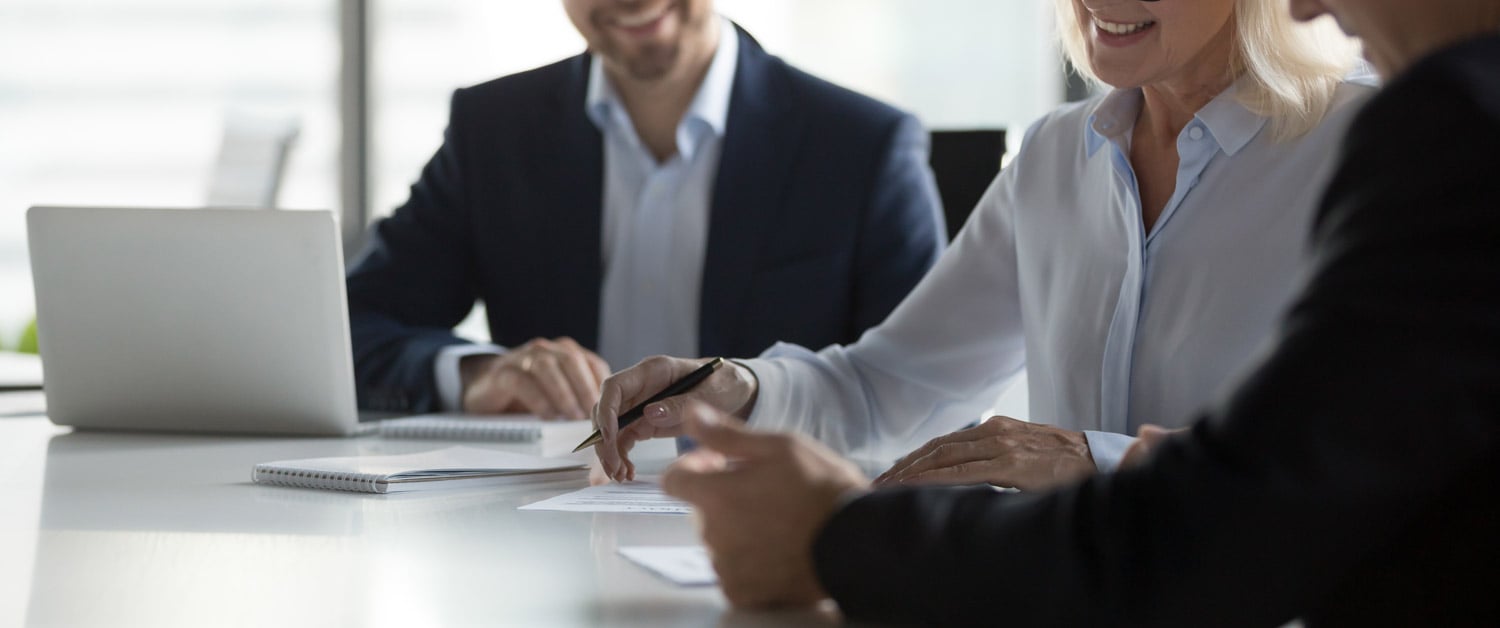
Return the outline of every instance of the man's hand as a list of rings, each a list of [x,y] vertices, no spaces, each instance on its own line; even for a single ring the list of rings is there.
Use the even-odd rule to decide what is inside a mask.
[[[536,338],[502,355],[471,356],[460,361],[460,373],[463,385],[462,404],[464,412],[474,414],[529,413],[545,419],[584,419],[599,394],[601,384],[609,374],[609,367],[602,358],[579,345],[572,338],[563,337],[553,340]]]
[[[984,483],[1030,491],[1043,490],[1080,479],[1095,472],[1096,468],[1084,433],[997,416],[977,426],[934,439],[901,459],[875,480],[875,485],[910,484],[975,484]]]
[[[684,405],[686,433],[698,441],[700,448],[676,461],[662,478],[665,492],[694,504],[703,538],[726,596],[735,607],[764,607],[814,604],[828,596],[817,580],[811,552],[817,534],[832,515],[845,492],[867,490],[870,485],[855,466],[805,436],[751,432],[735,420],[706,405],[694,403]]]
[[[710,359],[689,359],[655,356],[646,359],[604,381],[598,403],[594,409],[594,421],[604,439],[594,447],[606,475],[619,482],[635,478],[635,467],[627,456],[635,443],[653,438],[674,437],[683,434],[682,422],[685,404],[695,401],[744,419],[753,407],[758,388],[755,374],[729,360],[690,392],[649,405],[645,410],[643,417],[621,430],[618,425],[619,415],[653,396],[706,363]]]
[[[1172,435],[1177,433],[1185,431],[1189,428],[1167,429],[1153,425],[1147,424],[1141,426],[1138,432],[1137,439],[1127,448],[1122,457],[1119,468],[1123,469],[1138,466],[1148,461],[1158,445]]]

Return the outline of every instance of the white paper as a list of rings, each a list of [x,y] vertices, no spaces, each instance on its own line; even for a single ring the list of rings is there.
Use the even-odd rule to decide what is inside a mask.
[[[657,483],[637,481],[625,483],[614,483],[590,487],[529,504],[518,508],[522,510],[538,510],[582,512],[642,513],[659,514],[689,514],[692,508],[689,504],[666,495]]]
[[[408,454],[351,456],[279,461],[261,464],[257,467],[275,467],[318,472],[370,474],[394,478],[493,474],[499,472],[514,472],[583,469],[584,465],[575,460],[542,457],[490,449],[455,446],[442,449]]]
[[[622,547],[618,550],[621,555],[635,563],[680,586],[704,586],[717,584],[717,579],[705,547],[699,546],[638,546],[636,547]]]

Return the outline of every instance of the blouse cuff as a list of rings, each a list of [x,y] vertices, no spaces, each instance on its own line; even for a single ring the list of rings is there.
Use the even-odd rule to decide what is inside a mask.
[[[1107,473],[1114,472],[1118,467],[1127,448],[1136,440],[1128,435],[1111,432],[1093,431],[1084,431],[1087,441],[1098,471]]]

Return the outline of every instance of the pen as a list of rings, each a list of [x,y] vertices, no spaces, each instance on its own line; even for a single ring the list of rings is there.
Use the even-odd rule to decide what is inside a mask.
[[[705,380],[724,364],[724,358],[716,357],[698,368],[681,379],[668,386],[660,392],[626,411],[618,417],[618,427],[623,429],[643,416],[646,406],[664,399],[687,392]],[[596,426],[596,431],[571,451],[577,452],[587,447],[592,446],[602,441],[602,431]]]

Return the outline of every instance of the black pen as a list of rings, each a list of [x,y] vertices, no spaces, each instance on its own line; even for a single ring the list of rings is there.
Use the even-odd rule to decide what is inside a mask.
[[[618,429],[623,429],[643,416],[645,408],[651,404],[687,392],[708,378],[726,361],[721,357],[716,357],[679,380],[668,386],[660,392],[630,409],[618,417]],[[596,426],[595,431],[572,451],[577,452],[602,441],[602,431]]]

